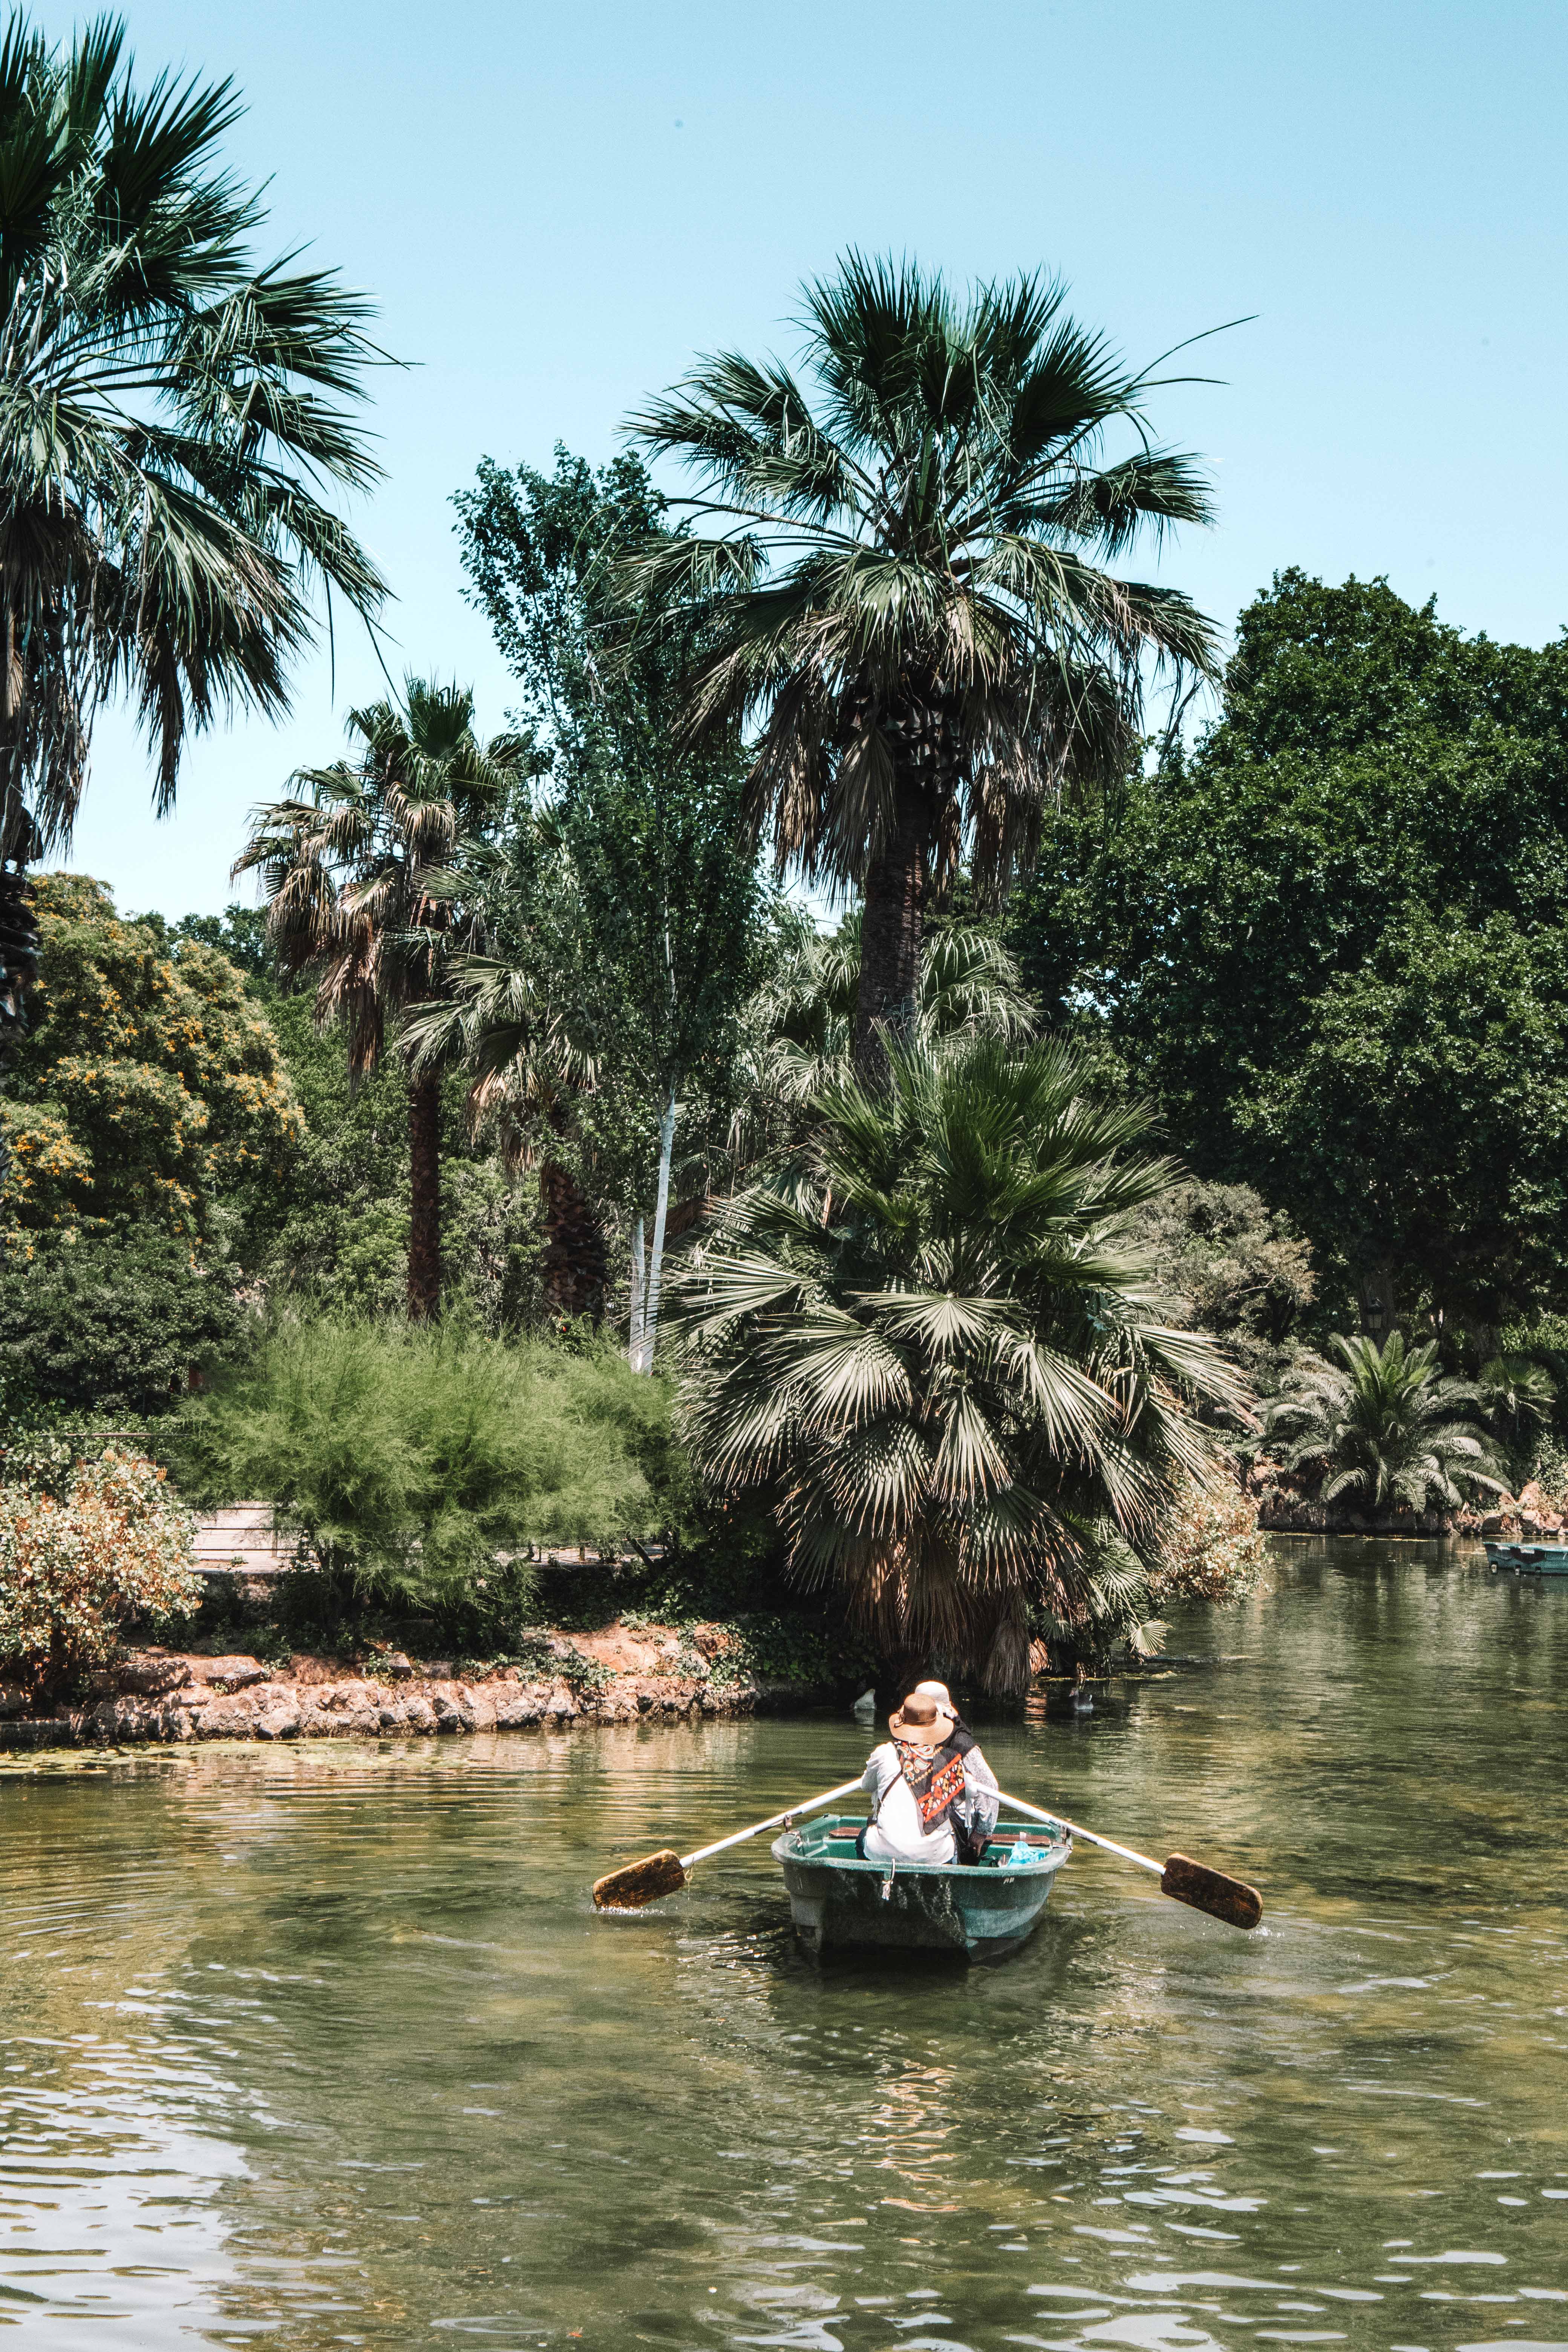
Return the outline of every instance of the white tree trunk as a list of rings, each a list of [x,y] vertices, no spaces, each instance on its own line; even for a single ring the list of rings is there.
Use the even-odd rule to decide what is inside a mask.
[[[646,1292],[646,1276],[644,1219],[639,1215],[635,1223],[632,1244],[632,1272],[628,1360],[634,1371],[641,1370]]]
[[[677,1098],[672,1086],[659,1125],[660,1148],[655,1219],[646,1291],[646,1308],[642,1333],[640,1370],[651,1374],[656,1344],[673,1141],[678,1114]]]

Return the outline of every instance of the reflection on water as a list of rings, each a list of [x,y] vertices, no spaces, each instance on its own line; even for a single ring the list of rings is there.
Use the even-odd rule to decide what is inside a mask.
[[[0,2321],[59,2351],[191,2344],[411,2345],[884,2347],[1355,2346],[1568,2346],[1568,1983],[1563,1883],[1568,1591],[1489,1578],[1477,1558],[1432,1547],[1281,1542],[1269,1593],[1240,1613],[1190,1612],[1172,1632],[1186,1664],[1083,1720],[986,1730],[1003,1783],[1136,1843],[1212,1854],[1265,1886],[1269,1932],[1247,1939],[1161,1899],[1149,1881],[1084,1852],[1063,1875],[1041,1931],[1019,1957],[987,1970],[847,1956],[819,1969],[797,1952],[764,1842],[706,1865],[686,1895],[634,1918],[595,1917],[587,1888],[607,1864],[668,1842],[684,1847],[850,1773],[868,1742],[850,1722],[826,1719],[408,1746],[162,1754],[100,1766],[19,1759],[0,1779]]]

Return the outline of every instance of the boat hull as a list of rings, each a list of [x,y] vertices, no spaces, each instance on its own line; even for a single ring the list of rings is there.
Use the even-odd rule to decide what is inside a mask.
[[[980,1866],[897,1864],[860,1860],[842,1843],[832,1852],[834,1822],[786,1832],[771,1847],[783,1873],[796,1934],[811,1950],[858,1946],[962,1953],[970,1959],[999,1958],[1018,1948],[1037,1926],[1059,1868],[1071,1853],[1066,1835],[1016,1869],[990,1857]]]
[[[1507,1570],[1515,1573],[1568,1577],[1568,1545],[1526,1542],[1509,1543],[1488,1541],[1485,1546],[1489,1567],[1494,1570]]]

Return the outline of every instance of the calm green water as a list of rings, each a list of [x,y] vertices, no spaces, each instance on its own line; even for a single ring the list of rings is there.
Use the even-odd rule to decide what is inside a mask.
[[[0,1782],[0,2327],[56,2352],[277,2341],[300,2352],[329,2346],[931,2347],[1568,2345],[1568,1958],[1563,1876],[1568,1591],[1500,1580],[1436,1546],[1280,1545],[1268,1594],[1241,1613],[1190,1612],[1172,1647],[1205,1656],[1081,1721],[986,1732],[1003,1782],[1128,1838],[1227,1859],[1266,1889],[1268,1934],[1247,1939],[1160,1899],[1152,1883],[1085,1851],[1068,1868],[1033,1944],[989,1970],[847,1960],[817,1971],[793,1947],[781,1888],[763,1843],[710,1864],[684,1896],[636,1918],[596,1918],[588,1884],[609,1863],[668,1842],[685,1847],[856,1769],[867,1735],[831,1719],[390,1748],[173,1753],[100,1766],[16,1759]]]

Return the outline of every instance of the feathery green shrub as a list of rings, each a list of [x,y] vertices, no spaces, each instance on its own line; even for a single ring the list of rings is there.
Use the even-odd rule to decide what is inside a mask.
[[[258,1497],[274,1505],[280,1528],[299,1531],[334,1582],[356,1598],[444,1611],[495,1586],[511,1616],[531,1600],[533,1579],[526,1560],[497,1561],[535,1545],[614,1545],[658,1533],[681,1508],[683,1463],[669,1430],[668,1393],[663,1382],[638,1379],[612,1353],[570,1354],[545,1342],[508,1343],[458,1328],[330,1317],[279,1322],[245,1365],[189,1407],[168,1449],[185,1493],[208,1505]]]

